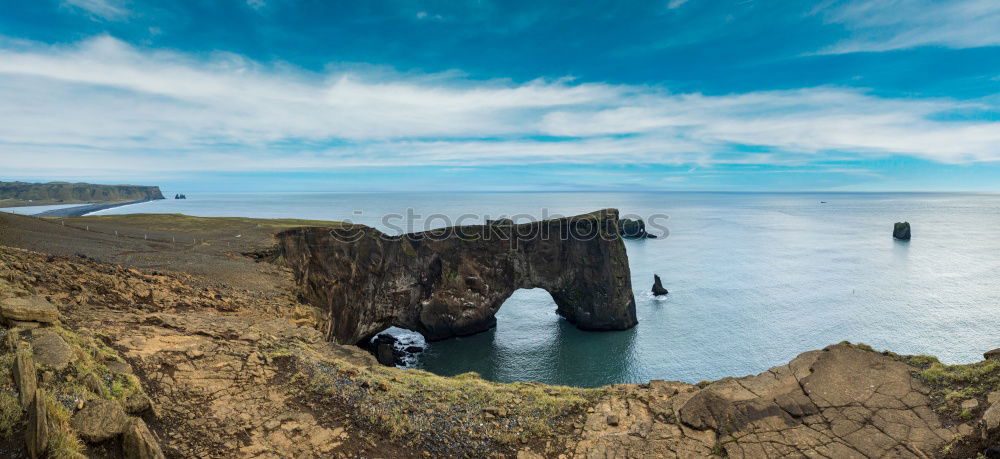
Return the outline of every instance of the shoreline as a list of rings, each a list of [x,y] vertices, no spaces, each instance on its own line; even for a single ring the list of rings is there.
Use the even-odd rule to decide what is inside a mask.
[[[845,342],[805,352],[763,372],[696,383],[663,380],[585,388],[533,383],[503,383],[486,380],[473,372],[445,377],[417,369],[405,370],[379,365],[374,356],[354,346],[331,343],[323,331],[324,312],[301,302],[291,274],[275,259],[266,258],[273,234],[310,221],[192,217],[177,215],[120,215],[60,222],[0,213],[0,297],[31,297],[51,303],[61,316],[60,322],[38,328],[54,330],[71,346],[81,346],[85,366],[69,366],[72,382],[60,378],[38,379],[48,397],[76,400],[84,390],[84,406],[51,404],[65,419],[85,419],[91,404],[129,400],[141,390],[161,415],[143,418],[154,439],[169,457],[248,456],[291,451],[296,457],[415,457],[414,450],[426,457],[748,457],[808,455],[830,457],[973,457],[990,447],[1000,428],[989,422],[1000,408],[1000,363],[991,350],[977,363],[947,366],[934,357],[899,355]],[[112,375],[112,364],[126,372],[83,389],[76,382],[91,373]],[[13,375],[17,347],[0,349],[0,370]],[[199,243],[169,244],[145,238],[146,233],[160,240],[174,237]],[[13,396],[8,411],[23,417],[23,405]],[[26,341],[41,332],[24,330],[17,333]],[[206,409],[205,394],[222,394]],[[70,425],[63,431],[75,438],[82,431]],[[97,361],[98,349],[116,354]],[[242,434],[232,441],[234,427]]]
[[[119,207],[153,201],[149,199],[140,200],[117,203],[105,204],[95,204],[49,210],[32,216],[37,217],[73,217],[84,216],[94,212]]]

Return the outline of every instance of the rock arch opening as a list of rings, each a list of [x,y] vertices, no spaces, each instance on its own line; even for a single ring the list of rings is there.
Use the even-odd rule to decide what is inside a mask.
[[[607,209],[583,215],[523,224],[496,222],[485,225],[455,227],[391,237],[371,227],[346,224],[338,228],[296,228],[278,234],[280,256],[293,270],[303,297],[326,312],[328,321],[323,325],[328,339],[341,343],[360,343],[391,326],[417,331],[430,341],[478,333],[496,326],[496,312],[515,291],[524,288],[542,288],[550,293],[557,307],[557,313],[583,330],[623,330],[637,324],[626,251],[618,230],[618,210]]]

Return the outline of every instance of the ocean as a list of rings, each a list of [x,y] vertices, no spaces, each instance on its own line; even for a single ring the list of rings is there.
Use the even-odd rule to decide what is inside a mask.
[[[846,340],[906,354],[930,353],[951,364],[978,361],[984,351],[1000,347],[1000,196],[985,194],[765,193],[285,193],[230,194],[188,192],[188,199],[156,201],[106,210],[97,214],[148,213],[183,213],[192,215],[349,220],[396,233],[517,215],[572,215],[610,207],[657,222],[670,233],[659,239],[625,240],[640,324],[631,330],[616,332],[583,332],[556,316],[553,300],[542,290],[519,290],[500,308],[496,329],[478,335],[431,343],[412,366],[447,376],[472,371],[496,381],[533,381],[586,387],[661,379],[691,382],[757,373],[790,360],[802,352]],[[906,243],[892,239],[893,222],[905,220],[912,224],[914,238]],[[671,294],[658,299],[649,294],[654,272],[660,275]]]

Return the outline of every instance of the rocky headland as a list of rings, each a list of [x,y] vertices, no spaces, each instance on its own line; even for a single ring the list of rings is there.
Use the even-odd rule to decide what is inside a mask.
[[[10,182],[0,182],[0,207],[10,207],[32,205],[127,202],[142,201],[164,199],[159,187],[153,186],[123,185],[103,185],[84,183],[53,182],[45,183]]]
[[[452,377],[385,367],[358,346],[329,343],[324,328],[330,312],[303,300],[292,269],[280,264],[275,234],[300,226],[316,226],[323,223],[285,220],[209,219],[180,216],[123,216],[38,219],[0,214],[0,313],[5,315],[0,363],[0,453],[7,457],[180,457],[802,457],[988,457],[1000,440],[1000,362],[995,351],[980,363],[947,366],[928,356],[903,356],[846,343],[804,353],[761,374],[696,384],[662,381],[584,389],[530,383],[498,384],[468,374]]]
[[[618,210],[608,209],[583,215],[523,224],[496,222],[486,225],[454,227],[393,237],[363,225],[346,225],[335,228],[298,228],[278,233],[280,261],[292,268],[303,296],[330,317],[324,331],[332,341],[345,344],[360,343],[392,325],[420,332],[430,341],[482,332],[496,325],[495,315],[505,300],[519,288],[542,288],[550,292],[557,306],[557,313],[583,330],[622,330],[636,325],[637,321],[626,250],[618,231]]]

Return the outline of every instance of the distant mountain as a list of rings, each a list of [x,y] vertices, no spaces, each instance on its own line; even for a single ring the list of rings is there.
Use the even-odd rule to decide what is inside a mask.
[[[103,185],[83,183],[52,182],[46,183],[8,182],[0,182],[0,205],[11,205],[38,204],[80,203],[89,202],[97,203],[104,202],[117,202],[164,199],[163,195],[158,186],[116,185]]]

